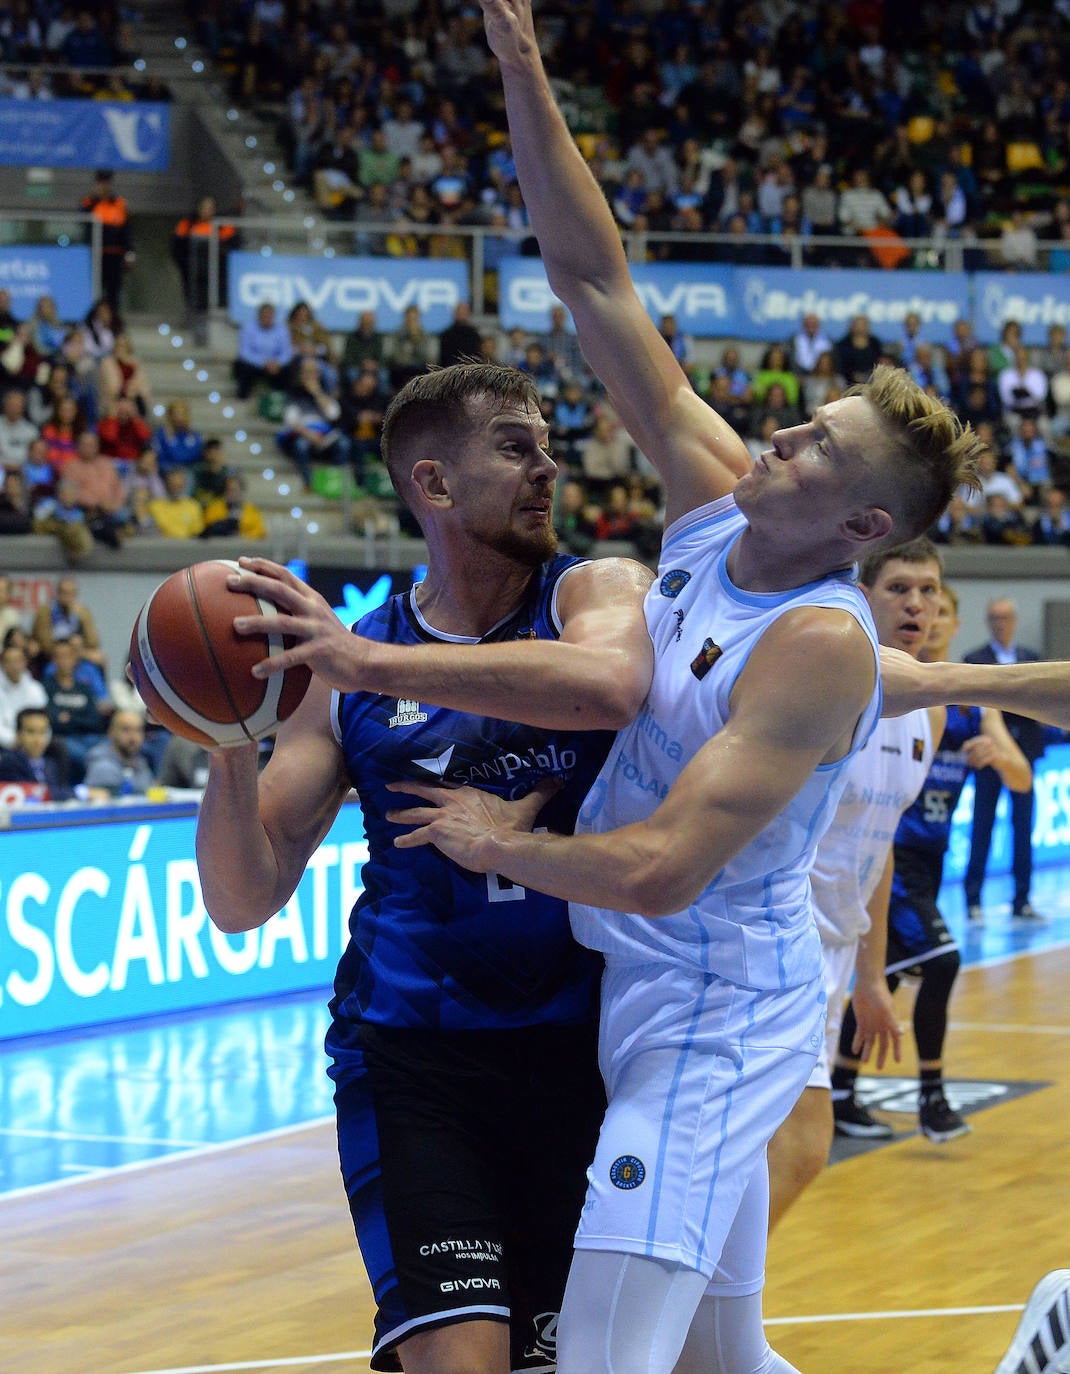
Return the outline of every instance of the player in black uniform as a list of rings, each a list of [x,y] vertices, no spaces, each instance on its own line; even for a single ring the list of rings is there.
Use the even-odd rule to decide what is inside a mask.
[[[335,1081],[342,1173],[378,1307],[372,1368],[422,1374],[461,1367],[476,1374],[554,1369],[556,1319],[604,1100],[595,1054],[598,961],[571,940],[566,903],[457,866],[431,850],[399,852],[385,811],[399,805],[390,785],[412,779],[473,782],[511,800],[530,795],[533,816],[552,791],[542,821],[569,830],[615,729],[634,716],[650,682],[651,652],[641,608],[650,572],[623,559],[588,563],[556,555],[551,510],[555,473],[536,392],[525,374],[497,367],[459,365],[413,379],[392,403],[384,426],[383,449],[395,486],[422,526],[430,550],[427,579],[346,631],[322,598],[276,565],[249,559],[240,578],[301,619],[302,656],[316,674],[300,710],[281,728],[271,760],[258,781],[255,746],[215,751],[198,827],[198,855],[206,906],[221,929],[238,932],[262,924],[285,903],[351,787],[360,793],[370,852],[336,982],[327,1045]]]

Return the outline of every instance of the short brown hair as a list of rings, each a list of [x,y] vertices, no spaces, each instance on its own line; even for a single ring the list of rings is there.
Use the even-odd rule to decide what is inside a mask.
[[[530,375],[515,368],[485,363],[459,363],[443,368],[432,369],[411,379],[390,402],[385,413],[380,446],[394,489],[405,504],[409,506],[408,478],[413,463],[426,456],[447,456],[474,422],[471,406],[474,401],[486,399],[500,411],[509,406],[539,408],[539,393]]]
[[[879,550],[868,557],[862,562],[859,572],[859,582],[865,587],[873,587],[884,568],[890,561],[901,561],[909,563],[935,562],[942,577],[943,569],[943,559],[936,545],[926,536],[921,536],[906,543]]]
[[[976,463],[983,445],[969,425],[963,423],[942,401],[927,394],[903,368],[885,364],[876,367],[867,382],[851,388],[845,395],[860,395],[872,404],[883,420],[889,446],[888,460],[883,466],[889,478],[883,499],[895,524],[895,533],[900,540],[913,539],[933,526],[960,485],[979,490]]]

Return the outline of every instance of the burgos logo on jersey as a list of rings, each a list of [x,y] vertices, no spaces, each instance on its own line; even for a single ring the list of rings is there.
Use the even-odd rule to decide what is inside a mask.
[[[624,1155],[617,1158],[610,1167],[609,1174],[611,1183],[619,1189],[629,1191],[638,1187],[644,1182],[646,1173],[645,1165],[638,1157],[631,1155]]]

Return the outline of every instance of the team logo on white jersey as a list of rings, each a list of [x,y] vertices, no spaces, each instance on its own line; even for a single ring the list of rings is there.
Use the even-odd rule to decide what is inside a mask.
[[[397,705],[397,712],[389,719],[389,727],[393,729],[402,726],[414,725],[426,722],[428,718],[427,713],[422,710],[418,701],[406,699],[399,699]]]
[[[610,1167],[609,1174],[611,1183],[619,1189],[629,1191],[639,1187],[645,1180],[646,1170],[645,1166],[639,1158],[631,1155],[623,1155],[615,1160]]]
[[[662,577],[659,586],[660,593],[669,598],[676,598],[692,578],[692,574],[685,570],[676,569],[668,572]]]
[[[706,638],[698,655],[692,660],[690,667],[693,675],[701,681],[724,652],[711,638]]]

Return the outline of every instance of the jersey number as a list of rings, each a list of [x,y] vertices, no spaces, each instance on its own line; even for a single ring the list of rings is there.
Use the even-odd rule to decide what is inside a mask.
[[[948,821],[950,793],[943,791],[927,791],[924,795],[924,818],[927,823],[942,825]]]

